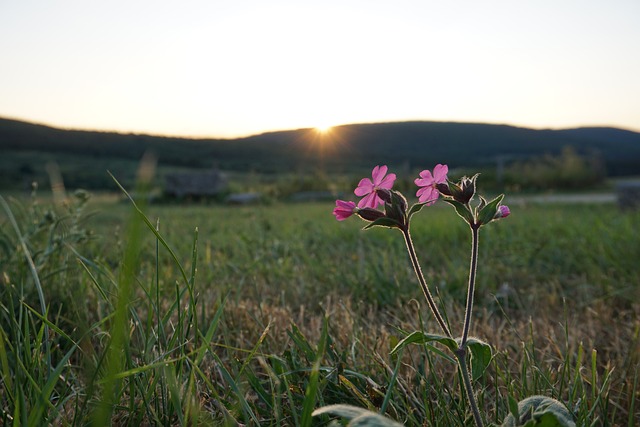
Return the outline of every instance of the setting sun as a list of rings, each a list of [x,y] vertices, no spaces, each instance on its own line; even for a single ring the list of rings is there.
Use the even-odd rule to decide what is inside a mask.
[[[332,128],[332,126],[330,125],[319,125],[321,126],[316,126],[315,128],[318,133],[325,133],[329,132]]]

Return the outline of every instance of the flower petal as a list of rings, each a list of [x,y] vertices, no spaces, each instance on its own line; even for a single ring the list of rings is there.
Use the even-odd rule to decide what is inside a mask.
[[[432,186],[434,182],[433,176],[429,170],[423,170],[420,174],[420,178],[418,178],[414,181],[416,185],[423,187],[426,186]]]
[[[357,187],[354,191],[354,194],[360,197],[372,192],[374,187],[374,186],[371,180],[367,178],[363,178],[359,183]]]
[[[387,172],[388,168],[385,164],[381,166],[377,166],[373,169],[372,174],[373,182],[374,186],[378,186],[380,184]]]
[[[435,166],[433,173],[434,181],[437,183],[442,183],[446,181],[448,170],[448,166],[446,165],[439,164]]]
[[[356,206],[354,202],[350,201],[336,200],[336,206],[333,211],[333,215],[335,216],[338,221],[342,221],[348,218],[354,214]]]
[[[386,189],[391,189],[393,186],[394,182],[396,179],[396,175],[392,173],[382,179],[382,180],[378,185],[379,188]]]
[[[345,220],[351,216],[351,214],[348,214],[343,211],[339,210],[339,208],[335,208],[333,212],[333,215],[337,218],[335,219],[339,221],[343,221]]]
[[[336,207],[340,207],[339,208],[351,211],[356,207],[356,204],[354,202],[350,201],[336,200]]]
[[[364,197],[359,201],[358,206],[360,208],[371,208],[375,209],[377,206],[379,197],[377,196],[375,192],[371,192]]]
[[[431,186],[427,186],[419,189],[416,194],[418,198],[420,203],[424,203],[427,202],[427,205],[432,205],[439,196],[439,194],[436,189]]]

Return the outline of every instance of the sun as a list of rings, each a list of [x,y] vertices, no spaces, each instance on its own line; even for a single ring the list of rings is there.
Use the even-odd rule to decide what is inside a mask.
[[[321,134],[325,134],[331,131],[332,127],[331,125],[319,125],[315,127],[315,129],[316,131]]]

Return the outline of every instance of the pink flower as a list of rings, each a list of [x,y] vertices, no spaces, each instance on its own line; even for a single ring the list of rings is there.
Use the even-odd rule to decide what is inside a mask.
[[[423,170],[420,174],[420,178],[415,179],[415,184],[421,188],[417,191],[416,195],[419,199],[419,202],[428,205],[432,205],[439,198],[439,193],[436,187],[437,184],[441,184],[446,182],[448,170],[448,166],[446,165],[439,164],[434,167],[433,174],[428,170]]]
[[[367,207],[375,209],[380,204],[384,204],[384,201],[375,193],[379,189],[391,189],[396,178],[396,175],[392,173],[388,175],[386,175],[388,169],[386,165],[381,166],[377,166],[373,169],[372,174],[373,181],[368,178],[364,178],[359,182],[358,187],[353,191],[356,195],[363,198],[359,201],[358,206],[360,208],[365,208]]]
[[[510,210],[508,206],[504,205],[500,205],[498,208],[495,218],[504,218],[510,215]]]
[[[333,211],[333,215],[335,216],[338,221],[342,221],[348,218],[355,213],[356,209],[356,205],[354,202],[350,201],[336,200],[336,206]]]

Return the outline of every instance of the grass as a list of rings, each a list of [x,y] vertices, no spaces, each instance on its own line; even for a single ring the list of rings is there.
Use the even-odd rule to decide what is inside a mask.
[[[122,425],[328,425],[329,416],[310,417],[312,409],[335,403],[348,403],[375,411],[409,425],[455,426],[472,424],[455,369],[443,347],[427,344],[407,347],[398,357],[389,352],[409,331],[438,331],[424,304],[399,232],[384,230],[362,231],[358,220],[336,223],[327,204],[281,204],[241,207],[205,206],[138,206],[139,212],[129,203],[89,202],[80,194],[62,203],[8,199],[0,217],[0,372],[0,425],[76,425],[112,423]],[[620,212],[610,205],[513,205],[511,217],[482,230],[473,335],[493,344],[492,363],[475,385],[484,421],[499,424],[509,412],[509,401],[540,393],[561,400],[574,412],[577,425],[634,425],[640,418],[638,376],[640,337],[638,212]],[[417,214],[412,232],[425,275],[457,331],[462,321],[468,265],[469,231],[447,206],[435,206]]]

